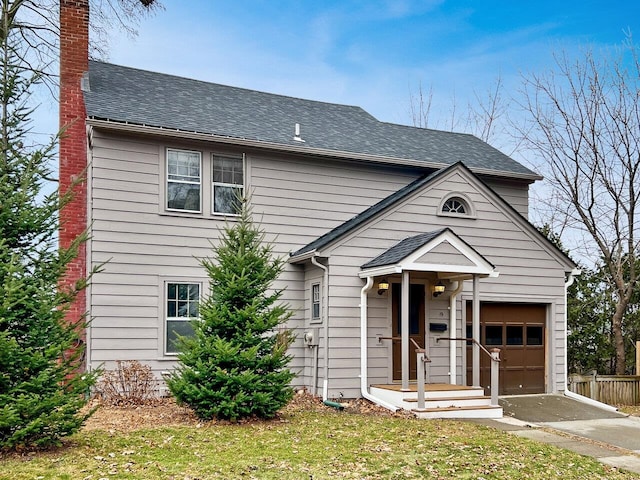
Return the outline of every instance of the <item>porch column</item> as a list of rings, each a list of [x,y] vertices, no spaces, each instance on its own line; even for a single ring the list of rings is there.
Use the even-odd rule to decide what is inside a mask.
[[[402,370],[402,383],[401,388],[405,391],[409,391],[409,372],[410,368],[409,359],[409,305],[410,277],[408,271],[403,271],[402,275],[401,292],[401,348]]]
[[[472,315],[472,337],[476,342],[480,343],[480,312],[479,289],[479,276],[475,273],[473,276],[473,292]],[[474,342],[472,348],[472,382],[473,386],[480,386],[480,349],[478,344]]]

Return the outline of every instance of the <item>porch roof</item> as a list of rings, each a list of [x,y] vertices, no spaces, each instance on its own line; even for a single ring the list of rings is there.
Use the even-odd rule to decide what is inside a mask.
[[[365,277],[398,273],[406,270],[417,271],[445,272],[449,277],[476,274],[495,277],[499,276],[495,266],[466,242],[447,227],[442,229],[413,236],[404,239],[387,250],[361,267],[360,277]]]

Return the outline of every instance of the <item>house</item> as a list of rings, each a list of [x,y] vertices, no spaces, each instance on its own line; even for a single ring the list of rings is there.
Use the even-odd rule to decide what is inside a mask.
[[[274,244],[275,254],[287,257],[286,269],[276,284],[295,313],[288,325],[298,337],[291,348],[297,384],[326,399],[365,397],[390,408],[411,405],[406,397],[396,399],[393,392],[415,391],[414,381],[422,368],[416,353],[428,356],[426,382],[447,397],[468,385],[490,390],[490,359],[479,345],[500,348],[499,394],[562,392],[566,389],[566,287],[577,267],[528,222],[528,188],[540,176],[473,136],[380,122],[360,108],[270,94],[86,60],[85,2],[63,2],[61,17],[74,10],[61,25],[72,46],[63,47],[61,59],[61,123],[70,126],[60,148],[62,188],[85,175],[74,200],[62,214],[61,243],[69,242],[76,228],[91,227],[91,239],[69,275],[69,281],[108,260],[105,270],[97,275],[71,317],[87,309],[93,320],[86,334],[88,369],[132,358],[150,365],[158,376],[176,366],[176,335],[189,333],[188,319],[207,290],[207,278],[197,259],[209,255],[224,223],[235,221],[235,194],[250,194],[254,216]]]

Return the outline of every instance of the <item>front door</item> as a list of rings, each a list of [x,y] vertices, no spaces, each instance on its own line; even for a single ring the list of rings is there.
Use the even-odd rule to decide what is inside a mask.
[[[424,349],[425,333],[425,285],[421,284],[411,284],[409,295],[409,336],[419,345]],[[401,297],[402,285],[395,282],[392,286],[392,334],[394,338],[398,338],[402,335],[401,322]],[[393,340],[393,380],[399,380],[402,378],[402,367],[401,340]],[[415,380],[417,377],[415,345],[409,341],[409,361],[410,369],[409,378]]]

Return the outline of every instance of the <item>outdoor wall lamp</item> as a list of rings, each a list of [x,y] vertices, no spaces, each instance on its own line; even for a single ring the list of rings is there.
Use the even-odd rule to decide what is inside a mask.
[[[445,292],[446,288],[440,279],[440,281],[434,286],[433,295],[434,298],[439,296],[443,293]]]
[[[378,295],[382,295],[388,291],[389,287],[389,283],[387,279],[381,279],[378,285]]]

